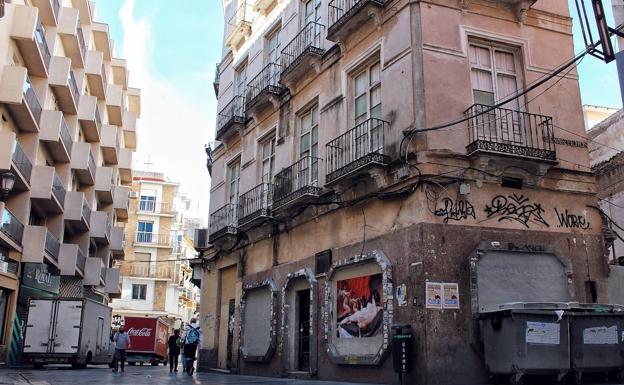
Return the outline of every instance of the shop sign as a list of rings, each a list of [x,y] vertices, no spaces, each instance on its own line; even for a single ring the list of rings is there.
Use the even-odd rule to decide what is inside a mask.
[[[37,289],[43,290],[57,294],[59,293],[60,283],[60,275],[56,274],[49,270],[48,265],[44,264],[28,263],[24,263],[24,271],[22,281],[23,284]]]

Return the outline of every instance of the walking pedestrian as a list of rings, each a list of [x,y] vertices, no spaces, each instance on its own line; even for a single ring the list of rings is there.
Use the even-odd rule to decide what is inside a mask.
[[[194,362],[196,358],[196,354],[198,346],[203,343],[203,335],[198,323],[196,319],[191,319],[190,325],[185,328],[184,337],[184,354],[186,362],[186,372],[189,376],[193,375],[195,369]]]
[[[126,351],[131,345],[131,341],[129,335],[125,331],[123,326],[121,326],[112,339],[115,343],[115,352],[113,358],[113,372],[118,372],[119,366],[119,362],[121,362],[121,372],[124,372],[124,367],[127,355],[126,356]]]
[[[168,340],[168,350],[170,369],[170,373],[174,372],[178,372],[178,359],[180,352],[180,347],[177,341],[180,339],[179,330],[175,328],[173,335],[170,336]]]

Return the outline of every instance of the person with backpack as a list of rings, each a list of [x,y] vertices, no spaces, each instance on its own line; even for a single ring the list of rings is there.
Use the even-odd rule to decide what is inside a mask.
[[[178,372],[178,358],[180,354],[180,347],[177,341],[180,339],[179,330],[177,328],[172,335],[168,338],[168,350],[170,369],[170,373],[174,372]]]
[[[203,343],[203,335],[198,323],[196,319],[191,319],[190,325],[187,325],[184,335],[184,354],[186,362],[186,372],[189,376],[193,375],[195,369],[194,362],[196,358],[196,354],[198,346]]]

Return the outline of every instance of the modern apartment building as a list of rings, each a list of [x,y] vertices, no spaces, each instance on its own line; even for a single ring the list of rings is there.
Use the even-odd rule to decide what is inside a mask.
[[[87,297],[105,303],[120,294],[118,269],[113,267],[113,260],[123,255],[123,238],[114,236],[121,231],[128,217],[129,185],[132,180],[131,161],[136,145],[137,119],[140,115],[140,90],[128,87],[129,76],[125,59],[115,58],[107,24],[94,20],[95,3],[85,0],[14,0],[4,5],[5,13],[0,22],[0,176],[14,180],[14,187],[0,199],[0,361],[13,361],[18,350],[20,331],[26,315],[28,297],[37,296]]]
[[[125,229],[125,238],[129,240],[124,250],[124,260],[120,262],[122,286],[121,297],[112,301],[113,313],[118,316],[160,316],[172,327],[180,327],[181,322],[188,322],[196,310],[198,290],[190,283],[191,270],[188,260],[194,258],[194,251],[192,243],[186,235],[182,220],[185,207],[178,197],[179,184],[172,182],[162,173],[146,171],[135,171],[131,191],[131,200],[128,223]]]
[[[488,378],[478,320],[481,314],[512,302],[608,301],[606,282],[609,270],[600,214],[596,209],[595,182],[590,167],[577,77],[573,64],[528,94],[516,93],[548,75],[574,57],[571,16],[567,1],[405,0],[234,0],[223,2],[226,30],[215,90],[218,94],[216,145],[207,151],[212,179],[209,229],[202,289],[201,317],[205,340],[200,356],[200,366],[236,370],[245,374],[302,377],[381,383],[398,382],[389,357],[393,323],[410,323],[414,337],[414,366],[405,383],[485,383]]]

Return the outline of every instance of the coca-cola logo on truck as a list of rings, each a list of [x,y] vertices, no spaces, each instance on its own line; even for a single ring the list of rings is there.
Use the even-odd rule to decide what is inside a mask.
[[[142,328],[138,329],[130,327],[127,333],[128,333],[129,336],[146,337],[150,337],[152,332],[152,328]]]

